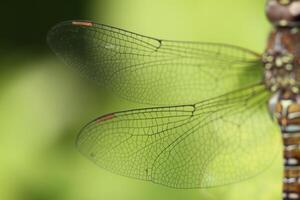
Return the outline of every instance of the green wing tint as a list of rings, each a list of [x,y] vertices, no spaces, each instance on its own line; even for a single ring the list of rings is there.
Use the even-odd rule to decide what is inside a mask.
[[[167,105],[190,104],[195,102],[224,94],[235,89],[241,88],[261,82],[263,70],[259,55],[248,50],[233,46],[221,44],[194,42],[186,42],[162,40],[144,36],[127,31],[105,25],[81,21],[73,22],[67,21],[57,25],[48,33],[48,43],[52,48],[64,61],[90,78],[107,87],[126,99],[137,102],[156,105]]]
[[[270,163],[276,152],[274,148],[279,140],[276,127],[272,122],[268,114],[266,105],[269,94],[261,84],[194,104],[170,107],[161,107],[133,110],[106,115],[91,122],[83,128],[77,139],[77,145],[80,151],[98,165],[113,172],[130,177],[149,181],[176,188],[187,188],[210,187],[237,182],[255,175],[267,167]]]

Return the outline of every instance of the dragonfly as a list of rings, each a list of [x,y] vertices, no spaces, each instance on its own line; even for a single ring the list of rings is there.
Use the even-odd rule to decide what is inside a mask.
[[[127,100],[148,105],[143,109],[134,109],[106,114],[90,122],[82,128],[75,142],[79,151],[99,166],[114,173],[175,188],[204,188],[220,186],[237,182],[253,177],[268,168],[277,154],[276,147],[282,140],[284,153],[283,199],[300,199],[300,48],[300,0],[268,0],[266,6],[266,15],[273,27],[269,35],[265,51],[261,54],[241,47],[225,44],[205,42],[195,42],[164,40],[146,36],[111,26],[83,20],[64,21],[54,26],[49,32],[47,39],[49,46],[66,64],[71,66],[85,76]]]

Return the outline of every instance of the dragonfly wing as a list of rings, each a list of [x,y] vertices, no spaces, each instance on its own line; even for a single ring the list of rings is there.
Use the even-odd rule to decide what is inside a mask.
[[[261,84],[194,104],[170,107],[160,107],[144,109],[140,109],[114,113],[100,117],[86,125],[78,136],[77,145],[80,151],[98,165],[113,172],[126,176],[149,181],[176,188],[193,188],[218,186],[243,180],[259,173],[269,165],[275,152],[274,145],[279,144],[278,131],[268,114],[266,104],[269,94]]]
[[[168,105],[189,104],[223,94],[233,90],[261,82],[263,71],[260,55],[248,50],[234,46],[221,44],[194,42],[186,42],[162,40],[144,36],[116,28],[96,23],[80,21],[67,21],[57,25],[48,33],[48,43],[57,54],[68,64],[76,68],[85,75],[112,90],[124,98],[132,101],[149,104],[160,105]]]

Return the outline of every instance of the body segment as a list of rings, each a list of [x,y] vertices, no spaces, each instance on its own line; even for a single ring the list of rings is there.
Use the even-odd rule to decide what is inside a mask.
[[[270,21],[274,24],[274,28],[269,36],[266,52],[263,56],[263,61],[265,65],[264,82],[267,88],[274,93],[269,102],[269,108],[280,128],[282,133],[284,164],[283,189],[283,200],[300,200],[300,97],[299,93],[300,89],[300,35],[299,28],[300,0],[269,0],[267,4],[267,15]]]

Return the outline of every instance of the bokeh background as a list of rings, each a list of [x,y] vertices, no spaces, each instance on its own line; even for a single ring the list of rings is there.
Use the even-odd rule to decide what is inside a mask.
[[[57,22],[72,19],[87,19],[119,27],[146,35],[167,39],[218,42],[238,45],[260,52],[264,50],[267,35],[270,27],[264,15],[265,0],[224,0],[220,1],[202,0],[68,0],[34,0],[18,1],[13,0],[1,2],[0,49],[0,184],[0,199],[7,200],[157,200],[169,199],[178,200],[184,199],[196,200],[281,200],[281,157],[280,153],[269,169],[252,179],[232,185],[209,189],[177,190],[112,174],[99,168],[80,154],[73,145],[78,130],[90,120],[105,113],[137,107],[137,105],[124,101],[79,75],[61,63],[48,48],[46,42],[47,31]]]

